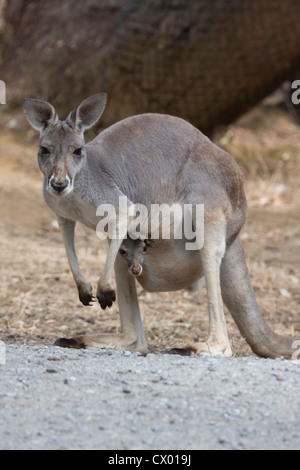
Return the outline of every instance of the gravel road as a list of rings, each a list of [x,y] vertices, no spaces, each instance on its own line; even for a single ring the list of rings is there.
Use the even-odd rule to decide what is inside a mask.
[[[104,350],[66,350],[55,347],[45,348],[7,345],[6,350],[6,363],[0,366],[0,449],[65,449],[148,450],[165,449],[175,450],[210,449],[300,449],[300,361],[264,360],[254,356],[230,359],[210,358],[197,355],[190,357],[150,354],[145,358],[136,353]]]

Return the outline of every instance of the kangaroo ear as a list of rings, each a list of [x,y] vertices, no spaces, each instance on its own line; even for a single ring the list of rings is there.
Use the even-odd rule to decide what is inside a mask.
[[[84,101],[74,110],[70,113],[66,121],[68,125],[72,127],[73,129],[83,133],[88,129],[92,127],[100,118],[105,108],[107,101],[107,94],[103,93],[89,98]]]
[[[55,125],[58,119],[56,112],[53,106],[46,102],[34,99],[25,99],[24,102],[24,111],[27,118],[32,127],[42,133],[46,128]]]

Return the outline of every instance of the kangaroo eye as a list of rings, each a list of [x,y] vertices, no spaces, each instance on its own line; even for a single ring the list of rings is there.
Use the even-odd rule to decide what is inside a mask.
[[[144,254],[147,250],[147,246],[145,246],[142,251]]]
[[[125,250],[121,249],[120,248],[119,253],[122,255],[126,255],[127,253]]]
[[[48,155],[50,154],[50,150],[49,152],[48,148],[41,146],[41,155]]]
[[[74,150],[73,154],[77,156],[81,156],[82,154],[83,149],[82,148],[78,148]]]

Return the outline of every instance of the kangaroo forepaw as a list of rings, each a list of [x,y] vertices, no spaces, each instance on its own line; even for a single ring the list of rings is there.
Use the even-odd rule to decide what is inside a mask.
[[[78,288],[79,296],[79,298],[82,304],[86,306],[91,306],[94,301],[95,301],[95,297],[93,295],[92,291],[92,287],[89,283],[89,285],[82,287]]]
[[[113,303],[116,299],[116,295],[114,290],[113,289],[110,289],[106,290],[98,290],[97,295],[98,300],[101,307],[104,310],[111,307]]]

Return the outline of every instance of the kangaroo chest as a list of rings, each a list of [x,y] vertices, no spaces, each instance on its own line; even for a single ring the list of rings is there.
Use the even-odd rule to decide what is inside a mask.
[[[49,206],[57,215],[66,219],[81,223],[94,230],[95,230],[99,219],[96,215],[96,208],[81,198],[77,194],[73,192],[65,197],[54,197],[45,190],[44,195],[46,202]]]

